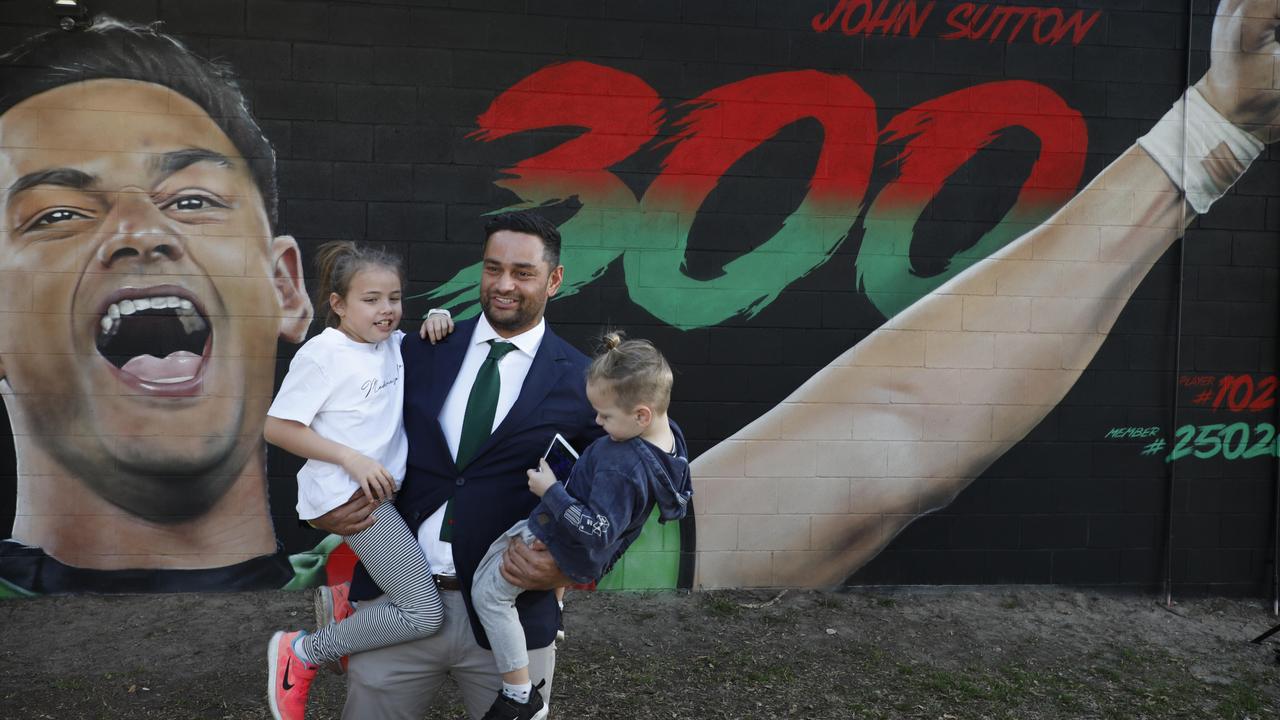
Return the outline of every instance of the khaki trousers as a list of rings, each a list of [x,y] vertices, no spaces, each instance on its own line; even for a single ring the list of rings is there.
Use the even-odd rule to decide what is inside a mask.
[[[440,591],[445,610],[444,622],[439,632],[429,637],[350,656],[347,678],[348,693],[342,716],[344,720],[420,720],[429,708],[446,677],[451,677],[458,687],[468,714],[474,720],[480,720],[496,698],[502,683],[492,652],[479,647],[472,632],[461,593],[457,591]],[[546,684],[542,689],[543,700],[550,706],[556,647],[552,646],[529,651],[530,675],[535,685],[545,677]],[[387,602],[386,597],[370,602]]]

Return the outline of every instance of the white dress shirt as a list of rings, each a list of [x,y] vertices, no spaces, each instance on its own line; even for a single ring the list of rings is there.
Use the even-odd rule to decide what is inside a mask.
[[[440,412],[439,419],[452,458],[456,458],[467,403],[478,372],[490,351],[489,340],[509,341],[518,349],[508,353],[499,363],[500,388],[492,429],[497,428],[515,403],[545,333],[545,320],[541,318],[535,327],[515,337],[504,339],[492,327],[482,313],[479,317],[462,363]],[[443,504],[423,522],[418,531],[418,540],[434,573],[444,575],[456,575],[451,544],[439,539],[444,513]]]

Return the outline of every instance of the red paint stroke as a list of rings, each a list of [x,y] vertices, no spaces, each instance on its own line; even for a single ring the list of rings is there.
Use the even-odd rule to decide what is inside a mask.
[[[892,119],[882,135],[886,143],[910,138],[894,161],[901,163],[899,177],[884,188],[875,202],[902,212],[920,213],[942,189],[947,179],[973,156],[996,139],[1002,129],[1021,126],[1037,136],[1041,144],[1040,153],[1022,187],[1011,215],[1016,217],[1020,209],[1062,205],[1073,196],[1083,170],[1087,145],[1087,129],[1082,116],[1045,85],[1024,81],[1003,81],[973,86],[915,106]]]
[[[340,544],[330,552],[325,567],[326,579],[324,585],[337,585],[351,581],[355,565],[358,559],[356,555],[345,542]]]
[[[634,205],[635,197],[607,168],[634,154],[655,135],[663,120],[660,97],[653,88],[633,74],[580,60],[550,66],[531,74],[501,94],[477,120],[479,128],[467,136],[487,143],[519,132],[556,127],[584,128],[585,132],[545,152],[526,159],[504,170],[514,177],[497,182],[534,205],[575,196],[598,206]]]
[[[693,213],[717,185],[720,178],[736,161],[787,126],[811,117],[823,126],[824,141],[809,187],[808,200],[818,207],[859,205],[869,184],[877,138],[875,104],[856,82],[845,76],[809,70],[761,75],[717,88],[687,103],[695,109],[678,123],[682,129],[670,140],[675,146],[642,201],[647,206]]]

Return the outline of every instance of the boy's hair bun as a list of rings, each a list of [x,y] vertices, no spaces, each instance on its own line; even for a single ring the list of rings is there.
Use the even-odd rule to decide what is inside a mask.
[[[627,340],[621,330],[611,330],[601,336],[599,349],[587,372],[587,382],[607,382],[620,407],[629,409],[641,404],[649,405],[655,412],[664,413],[668,408],[673,380],[672,370],[660,351],[649,340],[639,339]]]

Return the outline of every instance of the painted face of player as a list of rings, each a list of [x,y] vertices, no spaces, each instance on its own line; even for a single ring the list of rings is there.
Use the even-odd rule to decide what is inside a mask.
[[[543,316],[548,300],[558,292],[563,276],[563,266],[551,267],[544,257],[545,246],[541,238],[532,234],[500,229],[487,239],[482,267],[480,290],[480,303],[486,319],[502,337],[514,337],[536,326]]]
[[[166,88],[145,82],[109,79],[62,86],[27,99],[0,116],[0,372],[0,384],[16,433],[27,433],[59,472],[69,472],[124,510],[162,523],[200,514],[221,496],[261,446],[261,426],[271,397],[276,339],[301,340],[312,312],[302,288],[299,251],[291,237],[272,237],[263,204],[247,165],[231,141],[198,105]]]

